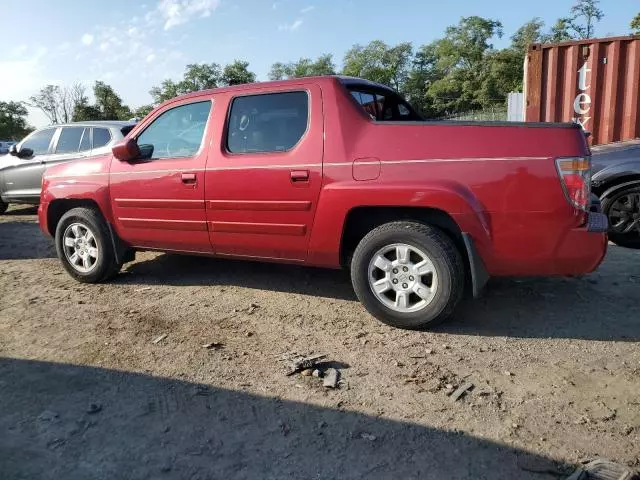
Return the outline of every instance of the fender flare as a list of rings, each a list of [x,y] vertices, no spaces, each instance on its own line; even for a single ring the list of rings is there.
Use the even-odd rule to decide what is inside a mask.
[[[631,186],[636,186],[640,187],[640,179],[634,180],[615,185],[606,190],[604,193],[600,195],[600,198],[605,198],[612,195],[612,194]]]

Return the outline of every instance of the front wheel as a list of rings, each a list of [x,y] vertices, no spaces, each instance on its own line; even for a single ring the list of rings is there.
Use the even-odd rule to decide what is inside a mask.
[[[105,280],[114,275],[120,270],[121,265],[117,263],[116,257],[106,222],[99,213],[92,209],[86,208],[74,208],[63,215],[56,228],[55,241],[57,254],[67,272],[78,281],[85,283],[95,283]]]
[[[370,313],[383,322],[395,327],[410,329],[419,329],[439,323],[449,317],[462,297],[464,285],[464,268],[461,254],[451,240],[440,229],[416,222],[404,221],[384,224],[374,229],[364,237],[355,250],[351,265],[351,278],[356,295]]]
[[[609,197],[603,199],[602,204],[603,212],[607,215],[609,222],[609,239],[619,246],[640,249],[640,187],[626,189],[614,194]]]

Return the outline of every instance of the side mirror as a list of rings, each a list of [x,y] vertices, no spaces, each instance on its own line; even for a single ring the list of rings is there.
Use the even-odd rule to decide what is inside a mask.
[[[18,152],[15,144],[12,144],[9,148],[8,153],[13,156],[17,156],[18,154]]]
[[[125,139],[121,142],[117,144],[112,148],[112,152],[115,158],[121,161],[127,162],[135,160],[140,158],[141,154],[140,150],[135,139],[129,138],[130,139]]]
[[[15,155],[19,158],[23,159],[26,158],[30,158],[34,156],[34,154],[33,150],[29,148],[24,147],[17,151],[16,149],[16,153]]]

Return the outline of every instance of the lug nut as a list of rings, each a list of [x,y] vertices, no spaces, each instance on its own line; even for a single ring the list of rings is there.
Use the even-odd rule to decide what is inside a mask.
[[[413,276],[409,276],[409,280],[412,281],[414,280],[414,277]]]
[[[398,282],[398,280],[397,279],[393,279],[392,282],[393,284],[397,284]]]
[[[405,265],[405,267],[403,267],[403,271],[406,272],[408,271],[408,269]]]
[[[394,268],[393,271],[394,274],[397,274],[398,273],[398,269],[396,268]]]
[[[403,283],[402,287],[405,289],[409,288],[408,287],[408,284],[404,283]]]

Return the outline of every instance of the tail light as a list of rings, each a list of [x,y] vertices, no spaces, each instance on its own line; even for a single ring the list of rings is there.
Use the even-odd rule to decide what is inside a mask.
[[[590,201],[591,157],[579,157],[577,158],[560,158],[556,160],[556,164],[565,195],[570,203],[577,208],[585,211],[589,211]]]

